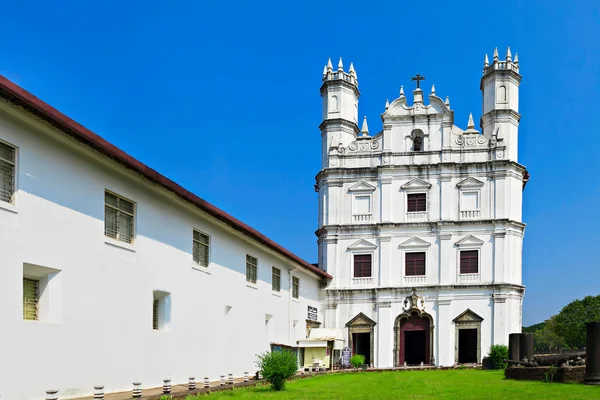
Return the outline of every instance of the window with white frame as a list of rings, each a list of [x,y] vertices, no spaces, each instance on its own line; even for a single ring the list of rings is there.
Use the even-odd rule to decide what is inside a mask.
[[[484,241],[473,235],[470,234],[455,243],[458,250],[458,275],[471,275],[480,274],[480,259],[481,249],[484,244]]]
[[[272,267],[272,290],[276,292],[280,292],[281,288],[281,270],[275,267]]]
[[[208,235],[204,234],[197,230],[193,230],[193,259],[195,263],[203,267],[208,267],[209,263],[209,245],[210,239]]]
[[[297,277],[292,277],[292,297],[296,299],[300,298],[299,297],[299,290],[300,292],[299,285],[299,278]]]
[[[23,320],[38,320],[39,316],[38,314],[39,306],[39,280],[23,277]]]
[[[459,191],[459,209],[461,218],[476,218],[480,217],[481,197],[481,189],[484,183],[472,177],[469,177],[456,184]]]
[[[23,320],[57,323],[62,323],[62,277],[58,269],[26,263],[24,262],[22,276],[22,304]]]
[[[353,215],[358,215],[371,214],[371,195],[354,195]]]
[[[171,308],[170,293],[158,290],[153,291],[152,316],[152,330],[166,330],[170,321],[171,315]]]
[[[135,207],[134,203],[115,194],[105,191],[105,236],[127,243],[132,243],[135,235],[134,228]]]
[[[253,257],[249,255],[246,255],[246,281],[253,284],[256,284],[257,280],[257,270],[258,262],[257,258]]]
[[[10,203],[12,203],[14,198],[16,174],[16,148],[4,142],[0,142],[0,201]]]

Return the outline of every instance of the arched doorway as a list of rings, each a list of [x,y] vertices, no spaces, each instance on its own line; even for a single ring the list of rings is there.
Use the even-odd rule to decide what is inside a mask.
[[[405,362],[409,365],[432,364],[434,364],[433,349],[433,320],[428,314],[414,311],[408,313],[404,313],[397,317],[394,328],[395,334],[395,347],[394,352],[395,366],[403,366]]]

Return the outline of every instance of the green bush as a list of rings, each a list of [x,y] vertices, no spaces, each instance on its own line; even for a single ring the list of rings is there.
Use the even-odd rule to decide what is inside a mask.
[[[268,352],[258,356],[258,360],[256,363],[261,373],[262,377],[269,382],[273,390],[280,391],[285,389],[285,380],[295,375],[298,369],[296,354],[286,350],[281,350],[283,351]]]
[[[353,355],[350,360],[351,365],[356,369],[360,368],[365,362],[365,357],[362,355]]]
[[[495,369],[504,369],[509,365],[504,361],[508,359],[508,347],[505,345],[491,345],[488,356],[491,360],[493,364]]]

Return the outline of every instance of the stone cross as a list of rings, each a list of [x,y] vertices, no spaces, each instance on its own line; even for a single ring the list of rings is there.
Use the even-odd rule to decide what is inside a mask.
[[[411,78],[412,81],[416,81],[417,89],[421,88],[420,87],[420,81],[426,79],[425,77],[420,75],[421,74],[417,74],[416,76]]]

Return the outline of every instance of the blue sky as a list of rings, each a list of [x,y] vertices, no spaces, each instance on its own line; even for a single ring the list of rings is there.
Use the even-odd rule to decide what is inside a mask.
[[[160,172],[262,232],[309,261],[316,261],[317,197],[313,190],[314,178],[320,167],[320,77],[328,57],[354,62],[360,82],[359,116],[367,115],[371,132],[378,132],[386,98],[397,98],[400,84],[412,89],[410,77],[417,73],[427,76],[426,91],[434,82],[438,96],[450,96],[456,124],[464,128],[471,111],[477,122],[482,109],[479,82],[484,55],[497,46],[503,56],[508,45],[519,54],[522,77],[521,91],[520,160],[532,174],[524,194],[524,219],[527,224],[524,252],[524,282],[527,287],[523,318],[526,325],[544,320],[573,299],[600,293],[600,264],[598,257],[600,186],[597,174],[599,153],[595,146],[600,133],[595,121],[600,108],[600,1],[512,1],[460,2],[438,1],[421,2],[309,1],[297,2],[185,1],[171,2],[142,1],[64,2],[9,2],[3,5],[3,22],[0,26],[0,73],[28,90]]]

